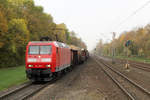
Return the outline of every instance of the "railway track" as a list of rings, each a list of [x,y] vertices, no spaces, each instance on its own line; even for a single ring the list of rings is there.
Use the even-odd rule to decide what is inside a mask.
[[[31,97],[40,91],[44,88],[48,86],[49,85],[53,84],[54,83],[65,75],[66,75],[66,73],[62,73],[62,74],[54,78],[53,77],[51,81],[46,83],[47,82],[34,83],[28,82],[28,83],[23,85],[18,88],[12,90],[8,92],[4,93],[1,95],[0,96],[0,100],[25,100]],[[69,80],[66,85],[71,85],[72,82],[77,78],[78,74],[73,77],[72,78],[74,79]]]
[[[135,68],[149,72],[150,72],[150,64],[138,62],[133,61],[129,61],[129,63],[131,66],[131,67]],[[119,64],[125,64],[126,62],[126,60],[118,59],[117,57],[116,62]]]
[[[49,83],[37,84],[29,83],[21,87],[7,93],[0,96],[0,100],[25,100],[30,97],[34,95],[34,94],[38,92],[45,87],[49,85]]]
[[[23,89],[31,85],[33,83],[28,82],[24,84],[8,92],[6,92],[0,95],[0,100],[6,98],[6,97],[19,91],[22,89]]]
[[[141,65],[135,63],[131,63],[129,64],[136,68],[149,72],[150,72],[150,67],[143,65],[139,64]]]
[[[104,63],[104,61],[96,59],[95,57],[94,59],[96,62],[105,73],[112,79],[125,94],[132,100],[150,100],[150,92],[146,89],[144,88],[140,85],[136,83],[127,77],[123,74],[118,71],[113,69],[112,66],[111,66],[106,63]],[[106,66],[104,67],[101,66]]]
[[[129,63],[131,67],[135,68],[149,72],[150,72],[150,67],[148,65],[144,65],[133,62],[130,61]],[[120,61],[117,63],[122,64],[122,62]],[[125,63],[125,62],[124,61],[124,63]]]

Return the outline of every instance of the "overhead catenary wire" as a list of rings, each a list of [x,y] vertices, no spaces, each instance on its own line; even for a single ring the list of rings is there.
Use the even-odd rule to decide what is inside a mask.
[[[133,16],[135,15],[144,8],[150,4],[150,0],[149,0],[141,6],[133,12],[123,20],[117,25],[116,26],[113,30],[115,30],[112,32],[116,32],[117,29],[121,29],[119,28],[128,20]],[[117,35],[117,34],[116,33],[116,35]],[[105,37],[105,36],[104,35],[104,37]],[[107,40],[108,40],[108,39],[107,38]]]
[[[135,15],[144,8],[150,4],[150,0],[149,0],[141,6],[133,12],[127,17],[118,24],[115,29],[116,29],[120,28],[122,24],[123,24],[133,16]]]

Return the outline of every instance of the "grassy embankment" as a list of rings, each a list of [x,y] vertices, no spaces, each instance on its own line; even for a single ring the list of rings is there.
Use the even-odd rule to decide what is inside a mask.
[[[126,59],[139,62],[150,63],[150,59],[142,57],[129,57],[121,56],[117,56],[114,58],[125,59]]]
[[[23,65],[24,66],[20,66],[12,68],[6,68],[0,69],[0,91],[8,88],[12,86],[14,86],[25,82],[26,80],[27,82],[25,71],[25,66]]]

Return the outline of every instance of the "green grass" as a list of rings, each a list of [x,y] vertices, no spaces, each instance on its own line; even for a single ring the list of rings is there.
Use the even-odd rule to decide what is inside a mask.
[[[117,56],[114,58],[127,59],[129,60],[141,62],[150,63],[150,59],[142,57],[129,57],[121,56]]]
[[[26,80],[27,82],[25,71],[25,66],[17,66],[19,67],[11,68],[0,69],[0,91],[6,89],[15,85],[18,85],[25,82]]]

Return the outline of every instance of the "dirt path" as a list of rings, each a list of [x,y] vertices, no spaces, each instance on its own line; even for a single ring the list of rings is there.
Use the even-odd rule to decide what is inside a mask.
[[[99,67],[91,57],[88,61],[81,65],[77,66],[76,67],[73,71],[69,73],[57,81],[53,84],[50,85],[40,92],[31,98],[29,99],[32,100],[128,100],[126,96],[123,93],[112,81],[109,77],[105,75],[105,74]]]

